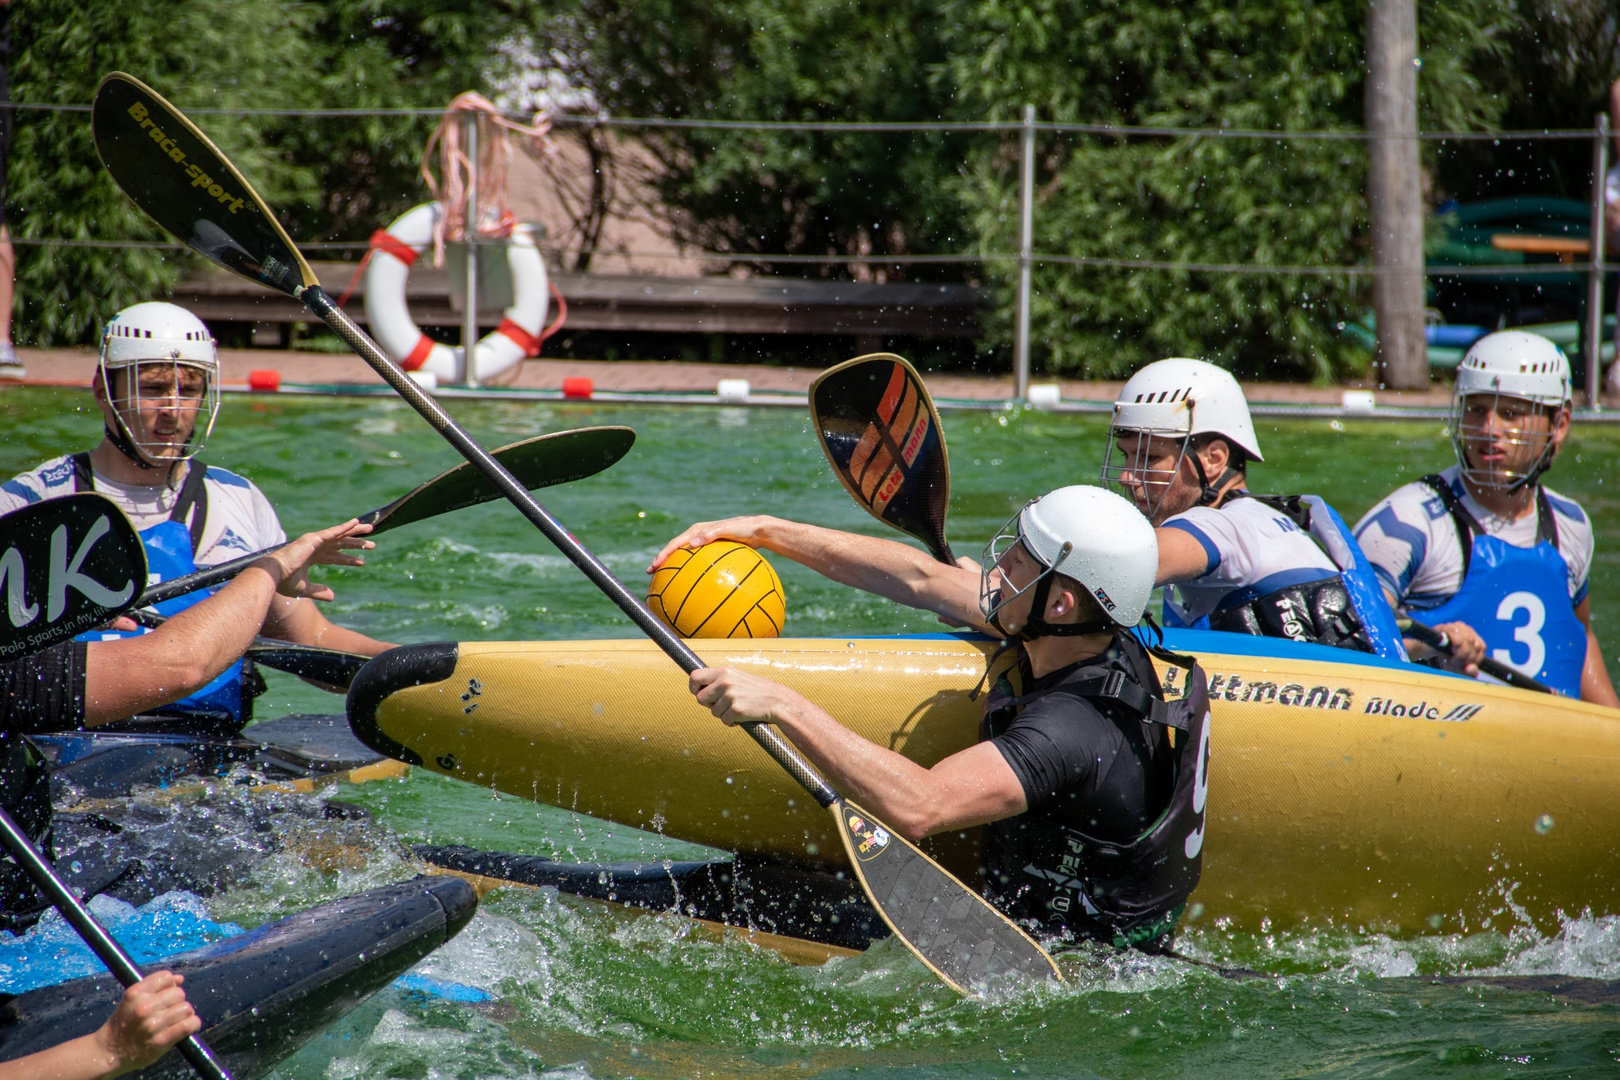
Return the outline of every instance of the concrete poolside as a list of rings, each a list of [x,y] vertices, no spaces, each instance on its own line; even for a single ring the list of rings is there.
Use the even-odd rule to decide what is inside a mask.
[[[604,361],[539,359],[525,361],[506,386],[521,389],[559,389],[565,377],[587,377],[599,391],[714,391],[720,379],[745,379],[753,392],[805,394],[820,368],[665,361]],[[380,380],[362,360],[351,355],[275,349],[221,349],[223,377],[226,384],[246,384],[253,370],[276,370],[284,383],[379,385]],[[18,348],[18,355],[30,373],[23,385],[88,386],[96,365],[96,351],[84,348]],[[924,380],[936,398],[1002,402],[1012,397],[1013,378],[932,372]],[[1295,405],[1341,405],[1345,389],[1368,389],[1366,384],[1321,387],[1297,383],[1249,382],[1244,386],[1251,401]],[[1035,378],[1036,382],[1058,382],[1063,401],[1110,402],[1122,382]],[[1426,391],[1376,391],[1380,405],[1443,408],[1449,402],[1449,384],[1438,381]]]

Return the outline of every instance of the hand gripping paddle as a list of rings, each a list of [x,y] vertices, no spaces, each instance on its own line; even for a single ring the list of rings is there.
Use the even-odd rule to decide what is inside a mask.
[[[1510,686],[1551,695],[1558,693],[1549,686],[1487,655],[1481,658],[1477,664],[1480,671]],[[1436,649],[1450,651],[1451,643],[1448,635],[1432,627],[1403,616],[1397,619],[1397,626],[1403,633],[1420,642]]]
[[[704,666],[703,661],[622,584],[331,301],[306,262],[252,188],[194,125],[152,90],[125,74],[114,73],[102,80],[92,109],[92,132],[103,163],[133,200],[172,234],[225,268],[299,299],[339,335],[641,629],[688,673]],[[844,800],[773,727],[751,723],[747,732],[834,816],[855,874],[894,933],[945,982],[961,991],[1000,976],[1052,977],[1057,969],[1046,952],[1001,913],[864,810]]]
[[[813,424],[833,470],[852,497],[879,520],[922,541],[939,562],[956,563],[945,536],[944,527],[949,498],[949,469],[944,438],[937,411],[917,372],[906,360],[895,354],[878,353],[861,356],[826,370],[811,384],[810,407]]]
[[[133,526],[115,504],[99,494],[82,493],[29,505],[0,518],[0,581],[4,581],[5,616],[0,618],[0,661],[15,660],[67,640],[134,607],[147,572],[145,549]],[[0,844],[126,988],[144,977],[130,956],[89,913],[7,810],[0,806]],[[230,1075],[202,1040],[190,1035],[176,1047],[204,1080],[228,1080]]]

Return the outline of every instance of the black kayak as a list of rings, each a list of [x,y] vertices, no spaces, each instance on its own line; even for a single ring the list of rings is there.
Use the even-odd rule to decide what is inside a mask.
[[[213,778],[239,765],[269,781],[321,780],[384,762],[384,758],[354,738],[345,716],[301,714],[266,721],[224,734],[187,730],[179,719],[167,717],[138,717],[101,728],[34,736],[52,769],[54,801],[60,803],[66,798],[126,798],[135,786],[167,786],[191,778]]]
[[[86,897],[105,894],[139,907],[161,893],[179,889],[202,896],[252,885],[258,868],[293,849],[347,850],[362,858],[365,849],[383,841],[365,826],[370,814],[356,805],[309,797],[318,783],[378,765],[383,759],[356,741],[343,716],[299,715],[252,725],[239,733],[220,736],[159,729],[171,717],[122,723],[121,730],[96,730],[34,736],[51,768],[55,865],[77,894]],[[401,767],[388,761],[388,774]]]
[[[556,888],[559,892],[646,910],[667,911],[700,920],[824,947],[820,950],[794,950],[797,956],[829,956],[850,951],[862,951],[891,932],[858,884],[842,873],[821,871],[744,857],[723,860],[634,863],[567,863],[540,856],[483,851],[460,845],[441,846],[419,845],[412,852],[432,867],[488,880],[485,884]]]
[[[476,893],[463,879],[446,876],[426,876],[327,903],[253,930],[147,966],[149,970],[169,969],[185,975],[185,991],[204,1023],[203,1037],[239,1080],[261,1076],[325,1028],[461,931],[477,909]],[[0,1001],[0,1061],[14,1059],[96,1030],[112,1012],[123,989],[109,973],[34,990]],[[175,1051],[136,1075],[145,1078],[192,1076],[189,1064]]]

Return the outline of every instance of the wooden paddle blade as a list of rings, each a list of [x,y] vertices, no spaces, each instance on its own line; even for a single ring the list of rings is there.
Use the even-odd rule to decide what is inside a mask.
[[[159,94],[128,74],[115,72],[103,78],[92,105],[92,138],[102,163],[130,198],[176,238],[225,268],[296,298],[301,288],[319,283],[309,266],[250,185],[206,136]]]
[[[635,431],[625,426],[605,426],[550,433],[493,450],[492,455],[529,491],[582,479],[603,471],[621,459],[635,443]],[[388,506],[364,515],[360,522],[373,525],[373,535],[397,527],[504,497],[489,479],[470,464],[464,462],[417,487]]]
[[[937,976],[963,994],[971,994],[986,983],[1012,977],[1040,980],[1062,977],[1050,956],[1028,935],[974,890],[969,888],[903,838],[891,832],[866,811],[842,798],[830,807],[839,823],[839,834],[861,886],[888,926]]]
[[[944,533],[949,499],[949,469],[945,441],[937,412],[917,372],[900,356],[879,352],[859,357],[824,371],[811,386],[810,398],[811,417],[833,470],[853,498],[877,518],[923,542],[941,562],[955,563]]]
[[[147,577],[145,549],[130,521],[114,503],[99,494],[83,493],[39,502],[6,514],[0,521],[4,547],[0,554],[0,581],[3,585],[4,606],[0,615],[0,661],[18,658],[54,646],[110,620],[133,606]]]

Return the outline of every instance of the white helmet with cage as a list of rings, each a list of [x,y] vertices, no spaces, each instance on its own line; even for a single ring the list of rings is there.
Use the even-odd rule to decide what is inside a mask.
[[[1129,628],[1141,620],[1153,589],[1158,567],[1158,550],[1155,529],[1126,498],[1095,486],[1077,485],[1061,488],[1028,503],[1004,525],[986,546],[981,562],[981,610],[992,626],[1001,608],[1015,597],[1034,589],[1035,594],[1024,637],[1080,632],[1097,633],[1096,626],[1078,625],[1071,629],[1045,623],[1042,618],[1053,575],[1060,574],[1079,584],[1093,598],[1112,625]],[[1018,542],[1043,569],[1035,580],[1014,591],[994,572],[1009,548]]]
[[[1244,459],[1263,460],[1243,390],[1231,373],[1209,362],[1187,358],[1169,358],[1146,365],[1126,382],[1116,401],[1101,477],[1106,483],[1120,483],[1123,473],[1130,473],[1154,495],[1149,498],[1148,515],[1155,513],[1177,475],[1194,436],[1219,435]],[[1152,436],[1179,440],[1182,449],[1172,470],[1144,469],[1140,460]],[[1139,446],[1135,455],[1119,447],[1133,435]],[[1213,484],[1203,476],[1205,491],[1221,487],[1228,477],[1216,478]]]
[[[98,369],[121,434],[145,465],[160,465],[188,459],[200,452],[212,430],[219,408],[219,363],[215,341],[205,324],[188,310],[167,302],[144,302],[122,309],[108,321],[101,337]],[[187,397],[180,398],[182,406],[198,413],[190,439],[179,455],[159,455],[157,450],[172,451],[172,444],[150,444],[141,439],[113,394],[112,372],[131,371],[122,400],[139,411],[139,381],[134,370],[156,363],[201,370],[204,380],[201,394],[192,405]],[[173,387],[181,385],[177,371]]]
[[[1500,415],[1496,398],[1512,398],[1538,405],[1537,414],[1569,409],[1572,403],[1572,381],[1569,361],[1563,350],[1546,338],[1530,332],[1510,330],[1485,335],[1470,348],[1458,366],[1452,400],[1450,431],[1460,470],[1477,485],[1515,490],[1537,479],[1549,467],[1557,448],[1554,433],[1557,423],[1555,414],[1545,426],[1539,423],[1517,425],[1510,423],[1488,433],[1468,424],[1469,399],[1490,396],[1490,412]],[[1472,466],[1465,451],[1470,442],[1497,441],[1536,449],[1528,466],[1517,470],[1491,470]]]

